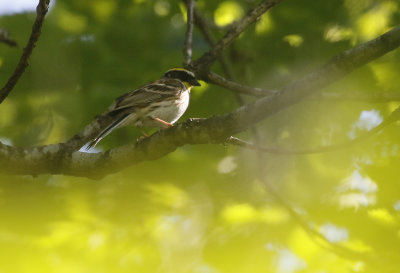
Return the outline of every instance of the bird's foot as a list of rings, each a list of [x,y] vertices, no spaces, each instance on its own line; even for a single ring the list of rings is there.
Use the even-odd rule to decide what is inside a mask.
[[[162,124],[163,124],[169,127],[173,127],[173,124],[170,123],[163,120],[159,118],[153,117],[153,121],[154,120],[161,123]]]

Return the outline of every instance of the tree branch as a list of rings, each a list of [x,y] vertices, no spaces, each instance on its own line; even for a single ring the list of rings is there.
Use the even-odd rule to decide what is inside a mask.
[[[102,115],[97,115],[93,121],[89,124],[80,132],[76,134],[72,137],[66,142],[65,143],[66,147],[72,151],[75,151],[82,147],[87,142],[92,139],[108,125],[112,122],[112,120],[109,115],[105,114],[100,114]]]
[[[5,85],[0,91],[0,103],[2,103],[12,90],[15,86],[28,65],[28,61],[31,54],[41,33],[41,29],[43,24],[44,18],[48,10],[50,0],[40,0],[38,5],[36,9],[37,15],[35,21],[33,25],[31,34],[28,42],[26,46],[23,51],[23,53],[15,70],[13,74],[9,79]]]
[[[279,92],[276,90],[269,90],[258,88],[248,86],[226,79],[216,73],[210,72],[207,75],[207,81],[215,84],[230,90],[241,93],[255,96],[260,97],[262,97],[274,94]]]
[[[118,171],[128,166],[137,164],[143,161],[158,159],[173,151],[179,147],[188,144],[224,143],[229,136],[245,130],[256,123],[303,99],[314,92],[345,76],[355,69],[391,51],[400,45],[400,27],[396,27],[379,37],[340,54],[335,57],[323,67],[300,79],[291,84],[278,93],[268,97],[264,97],[224,115],[214,116],[207,119],[191,119],[166,130],[162,130],[145,139],[134,144],[120,147],[101,153],[91,154],[74,151],[73,147],[98,131],[104,121],[102,116],[96,119],[93,124],[87,126],[83,132],[78,134],[67,143],[63,143],[25,149],[12,147],[0,144],[0,171],[8,173],[21,174],[40,174],[45,173],[60,174],[98,178]]]
[[[184,63],[182,64],[186,67],[191,63],[192,59],[192,45],[193,31],[194,11],[194,0],[187,0],[187,28],[183,50]]]
[[[230,123],[232,134],[242,131],[251,123],[252,124],[272,115],[289,106],[301,100],[315,92],[342,78],[354,70],[371,61],[391,51],[400,46],[400,26],[398,26],[375,39],[359,45],[352,49],[343,52],[334,57],[327,64],[284,88],[279,92],[271,96],[261,98],[254,102],[238,109],[226,116],[227,120],[235,119],[235,123]]]

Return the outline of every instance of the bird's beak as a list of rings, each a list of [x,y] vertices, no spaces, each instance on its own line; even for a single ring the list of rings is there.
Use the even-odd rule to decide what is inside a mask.
[[[201,85],[196,79],[192,79],[188,82],[193,86],[201,86]]]

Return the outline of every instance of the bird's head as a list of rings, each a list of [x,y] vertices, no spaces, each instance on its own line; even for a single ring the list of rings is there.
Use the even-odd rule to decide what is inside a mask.
[[[174,68],[169,70],[165,73],[163,77],[168,78],[175,79],[179,80],[184,83],[186,87],[190,90],[193,86],[201,86],[201,85],[196,79],[194,73],[190,71],[183,68]]]

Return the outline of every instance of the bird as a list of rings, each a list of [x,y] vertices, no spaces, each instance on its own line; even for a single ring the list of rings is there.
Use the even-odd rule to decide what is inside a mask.
[[[133,125],[139,128],[160,128],[162,129],[170,127],[182,116],[188,107],[191,88],[201,85],[196,78],[194,73],[184,68],[172,68],[164,73],[162,77],[157,80],[125,94],[117,98],[109,107],[104,114],[110,122],[99,134],[88,143],[86,150],[96,146],[99,142],[113,131],[118,128],[129,125]]]

